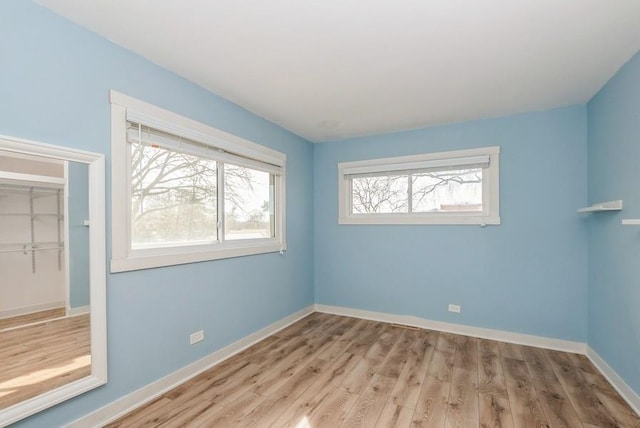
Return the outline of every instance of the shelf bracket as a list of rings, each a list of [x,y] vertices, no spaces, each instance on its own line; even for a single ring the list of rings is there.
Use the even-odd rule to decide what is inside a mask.
[[[599,212],[606,211],[618,211],[622,210],[623,204],[623,200],[615,200],[611,201],[593,204],[587,207],[581,208],[576,211],[579,213]]]
[[[636,225],[640,226],[640,219],[622,219],[621,223],[623,224],[621,225]]]

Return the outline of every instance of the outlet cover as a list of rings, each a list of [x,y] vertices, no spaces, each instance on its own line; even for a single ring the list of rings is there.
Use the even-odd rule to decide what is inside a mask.
[[[459,305],[449,304],[448,306],[448,310],[449,312],[460,313],[461,311],[461,306]]]
[[[204,339],[204,334],[203,330],[200,330],[190,335],[190,344],[192,345],[201,341]]]

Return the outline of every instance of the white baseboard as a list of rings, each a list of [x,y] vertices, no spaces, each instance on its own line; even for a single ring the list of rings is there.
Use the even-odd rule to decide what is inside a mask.
[[[215,352],[121,398],[91,413],[68,424],[65,428],[80,428],[102,426],[115,420],[136,408],[154,399],[162,394],[183,383],[210,368],[295,322],[304,317],[314,312],[314,306],[312,305],[277,321]]]
[[[633,409],[640,416],[640,395],[627,385],[625,381],[608,364],[598,353],[589,346],[587,346],[586,353],[587,356],[594,365],[608,380],[622,397]]]
[[[464,335],[468,336],[542,348],[582,354],[586,354],[586,343],[577,342],[497,330],[431,320],[409,315],[399,315],[327,305],[315,304],[316,311],[321,312],[391,323],[402,324],[432,330]]]
[[[73,316],[85,314],[90,312],[90,305],[85,305],[87,306],[82,306],[71,308],[69,308],[67,315],[68,316]]]
[[[52,309],[63,308],[65,307],[65,301],[55,301],[51,302],[33,305],[17,308],[2,310],[0,310],[0,319],[30,314],[32,313],[39,312]]]

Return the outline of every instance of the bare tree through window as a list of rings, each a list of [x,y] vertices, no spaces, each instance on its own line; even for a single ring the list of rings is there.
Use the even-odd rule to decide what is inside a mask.
[[[225,203],[225,239],[230,240],[264,238],[273,237],[273,232],[271,220],[270,186],[272,178],[269,173],[234,165],[226,164],[224,169]]]
[[[412,183],[412,212],[464,211],[482,211],[482,168],[474,169],[436,171],[432,172],[423,172],[410,175]]]
[[[453,211],[482,211],[482,168],[477,168],[460,170],[422,171],[402,174],[353,177],[351,181],[352,191],[352,205],[353,213],[365,214],[370,213],[399,213]]]
[[[408,176],[397,176],[354,177],[352,181],[353,203],[353,213],[388,213],[407,212],[408,208]]]
[[[148,144],[131,143],[131,154],[132,178],[131,183],[131,212],[132,246],[136,248],[166,244],[211,242],[218,240],[218,165],[216,161]],[[268,179],[266,193],[260,182],[256,182],[256,171],[249,168],[232,165],[225,165],[224,184],[225,204],[234,208],[225,213],[225,217],[231,217],[231,223],[244,225],[242,221],[253,214],[252,221],[256,223],[256,204],[262,207],[267,206],[267,213],[260,212],[259,226],[269,222],[268,208],[269,204]],[[255,190],[257,186],[261,189],[260,200],[256,202]]]

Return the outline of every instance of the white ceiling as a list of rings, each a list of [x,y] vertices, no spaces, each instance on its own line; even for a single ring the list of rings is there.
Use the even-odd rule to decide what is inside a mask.
[[[640,1],[636,0],[265,0],[36,0],[40,4],[186,78],[311,141],[324,141],[565,106],[587,102],[626,61],[640,49]]]

